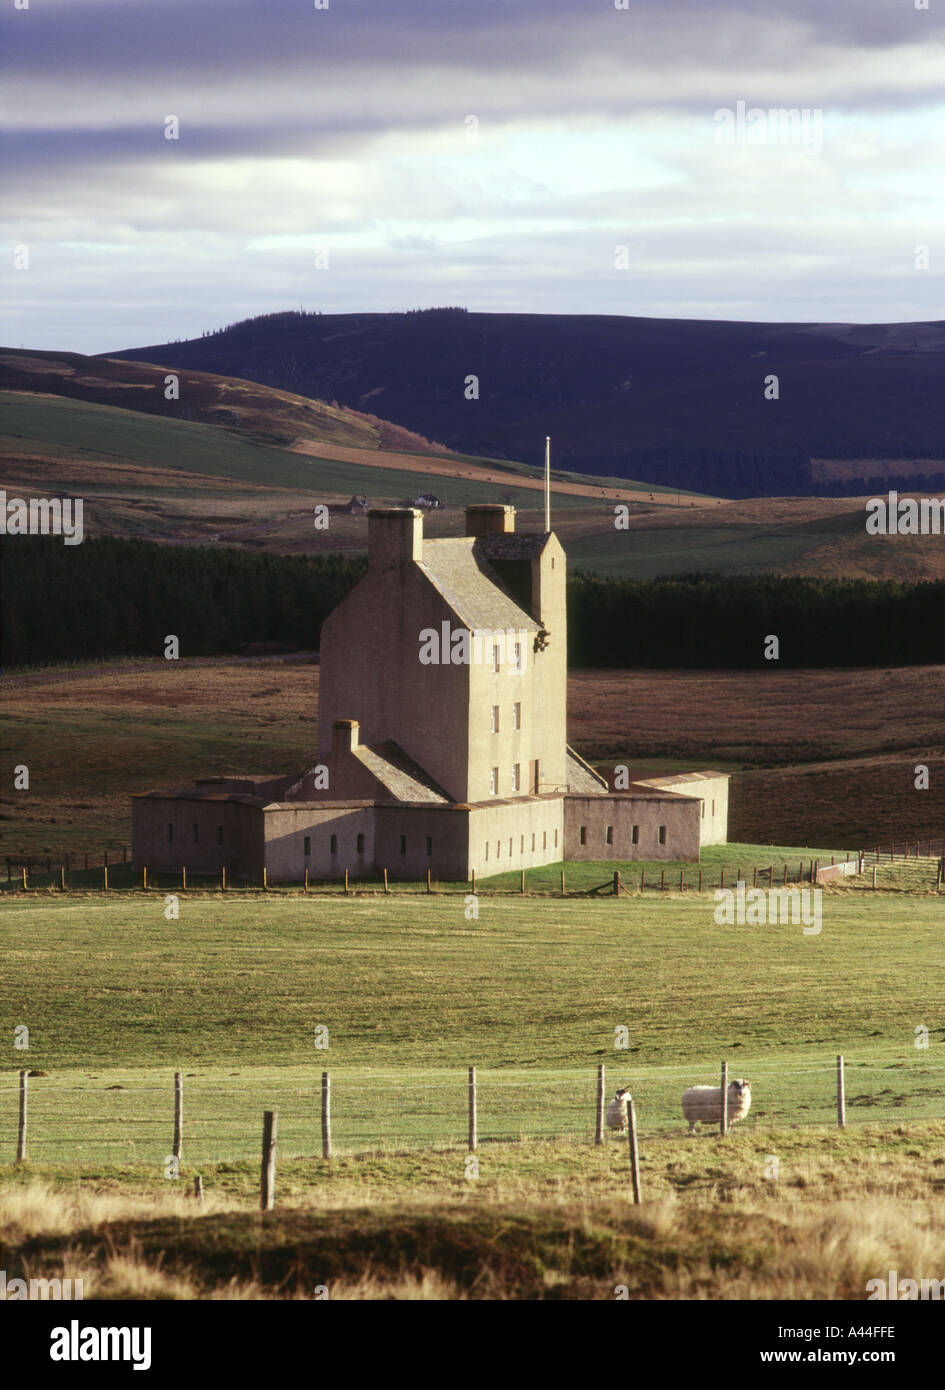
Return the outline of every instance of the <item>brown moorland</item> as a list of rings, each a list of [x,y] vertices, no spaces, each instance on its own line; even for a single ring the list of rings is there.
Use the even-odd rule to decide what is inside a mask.
[[[941,836],[945,825],[945,667],[884,670],[744,672],[582,671],[569,680],[570,741],[605,770],[626,761],[633,776],[670,769],[718,768],[732,772],[730,840],[750,843],[829,844],[856,849],[895,838]],[[136,791],[190,781],[198,775],[301,768],[314,762],[318,672],[313,664],[252,660],[117,664],[94,671],[40,673],[8,680],[0,700],[7,726],[7,746],[32,769],[30,791],[5,793],[0,805],[5,853],[46,854],[129,842],[129,796]],[[922,762],[930,767],[930,789],[916,790],[914,769]]]

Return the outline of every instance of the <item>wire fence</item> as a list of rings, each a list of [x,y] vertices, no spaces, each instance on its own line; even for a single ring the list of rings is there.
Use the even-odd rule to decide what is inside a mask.
[[[15,1162],[20,1144],[23,1156],[37,1163],[164,1163],[175,1153],[187,1165],[258,1158],[261,1119],[265,1109],[279,1112],[279,1153],[285,1158],[323,1157],[322,1071],[309,1070],[234,1078],[181,1074],[182,1110],[179,1145],[175,1144],[175,1081],[173,1073],[114,1081],[106,1075],[70,1080],[28,1076],[24,1126],[20,1077],[9,1072],[0,1085],[0,1162]],[[403,1149],[469,1146],[469,1075],[465,1069],[432,1073],[332,1073],[329,1123],[332,1155]],[[476,1071],[476,1111],[478,1143],[570,1137],[594,1142],[598,1115],[598,1075],[594,1067],[580,1070]],[[868,1121],[891,1124],[945,1118],[945,1063],[935,1061],[937,1046],[906,1057],[844,1059],[846,1124]],[[728,1078],[744,1077],[751,1082],[751,1109],[739,1130],[838,1124],[836,1057],[787,1066],[774,1060],[729,1062]],[[631,1087],[641,1135],[683,1135],[689,1131],[681,1109],[681,1092],[693,1084],[719,1085],[720,1068],[710,1064],[638,1067],[618,1060],[606,1065],[605,1100],[619,1087]]]

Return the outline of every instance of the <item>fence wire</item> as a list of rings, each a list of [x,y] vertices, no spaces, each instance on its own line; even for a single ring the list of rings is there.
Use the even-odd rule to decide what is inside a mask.
[[[174,1079],[170,1072],[166,1084],[112,1082],[107,1075],[64,1084],[54,1076],[28,1079],[27,1158],[39,1162],[143,1162],[163,1165],[174,1148]],[[322,1158],[321,1071],[290,1079],[273,1074],[228,1081],[184,1075],[181,1161],[188,1165],[258,1158],[263,1110],[279,1111],[279,1153],[286,1158]],[[465,1147],[468,1141],[469,1084],[466,1070],[398,1075],[331,1072],[331,1136],[334,1156],[375,1150]],[[567,1137],[594,1140],[597,1117],[597,1073],[588,1070],[478,1071],[476,1091],[478,1142]],[[913,1059],[845,1060],[846,1124],[936,1119],[945,1116],[945,1065],[918,1051]],[[743,1077],[751,1081],[751,1109],[739,1130],[837,1124],[836,1058],[790,1066],[770,1060],[729,1062],[729,1079]],[[631,1087],[640,1135],[686,1134],[680,1095],[689,1084],[719,1085],[719,1069],[709,1064],[639,1067],[616,1060],[606,1063],[605,1104],[619,1087]],[[7,1074],[0,1083],[0,1162],[13,1162],[17,1149],[19,1090],[17,1074]]]

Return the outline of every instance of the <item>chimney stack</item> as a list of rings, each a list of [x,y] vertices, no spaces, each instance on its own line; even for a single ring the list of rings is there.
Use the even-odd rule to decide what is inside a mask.
[[[412,562],[422,561],[423,531],[423,520],[421,511],[411,508],[388,508],[384,509],[372,509],[368,514],[368,535],[369,569],[379,571],[388,571],[400,569]]]
[[[474,538],[495,533],[512,533],[515,529],[515,507],[501,504],[477,504],[469,506],[465,509],[465,536]]]

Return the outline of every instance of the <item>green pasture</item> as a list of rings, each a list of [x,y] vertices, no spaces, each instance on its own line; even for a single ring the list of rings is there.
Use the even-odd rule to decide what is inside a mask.
[[[471,481],[458,477],[429,478],[412,471],[389,469],[305,456],[261,443],[215,425],[174,419],[71,399],[4,392],[0,454],[38,453],[84,462],[102,460],[231,479],[240,482],[321,494],[362,494],[381,499],[397,499],[430,487],[446,496],[451,506],[508,499],[518,508],[527,509],[540,506],[540,492],[515,487],[514,472],[498,473],[504,466],[489,460],[471,460],[497,468],[495,483]],[[599,506],[596,498],[566,495],[568,509]],[[98,488],[83,474],[75,483],[80,495],[93,495]],[[169,489],[148,489],[149,493],[167,493]],[[101,489],[111,491],[114,485],[104,482]],[[596,479],[581,479],[596,486]]]
[[[712,895],[592,899],[481,897],[478,918],[469,918],[463,896],[317,897],[179,896],[179,919],[167,920],[165,895],[8,896],[0,906],[0,1034],[7,1059],[0,1075],[0,1159],[11,1159],[16,1131],[16,1073],[24,1067],[43,1073],[30,1080],[30,1158],[45,1162],[162,1162],[171,1147],[174,1071],[185,1075],[185,1154],[190,1162],[251,1158],[258,1151],[261,1111],[276,1108],[285,1155],[320,1154],[320,1076],[332,1074],[334,1139],[339,1151],[464,1144],[468,1065],[478,1067],[480,1142],[529,1136],[591,1136],[597,1064],[606,1064],[608,1089],[632,1085],[643,1131],[679,1131],[681,1090],[688,1084],[716,1081],[720,1060],[753,1082],[753,1108],[745,1128],[832,1122],[836,1053],[846,1055],[849,1122],[941,1118],[945,1104],[943,902],[934,896],[824,891],[822,933],[806,937],[798,926],[726,927],[715,924]],[[29,1027],[29,1050],[14,1047],[16,1026]],[[928,1048],[916,1048],[916,1028],[928,1028]]]

